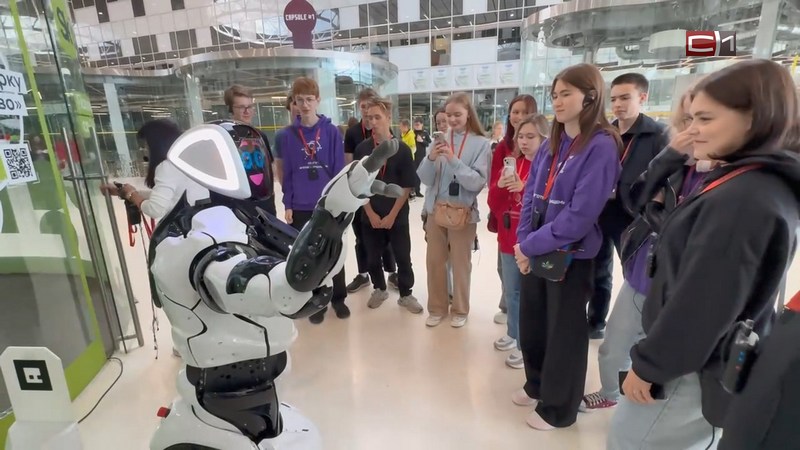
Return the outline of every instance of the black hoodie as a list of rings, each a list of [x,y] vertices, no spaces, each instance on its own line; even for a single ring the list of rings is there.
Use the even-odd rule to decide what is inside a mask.
[[[713,426],[721,427],[731,398],[721,386],[723,344],[737,320],[754,319],[759,336],[767,335],[774,316],[774,304],[782,276],[791,262],[796,248],[796,231],[800,225],[800,155],[787,151],[767,152],[755,151],[716,169],[707,175],[701,189],[738,167],[760,163],[761,168],[741,174],[705,194],[688,198],[665,220],[655,252],[655,272],[651,288],[642,312],[642,322],[646,337],[631,349],[633,371],[646,381],[662,385],[687,374],[699,373],[701,379],[703,415]]]

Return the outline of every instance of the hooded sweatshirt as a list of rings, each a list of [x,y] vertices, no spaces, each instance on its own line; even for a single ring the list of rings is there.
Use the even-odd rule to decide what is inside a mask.
[[[343,140],[338,128],[325,115],[320,115],[319,120],[315,126],[309,127],[302,126],[298,115],[293,125],[287,127],[280,137],[282,141],[280,145],[283,159],[283,202],[286,209],[302,211],[312,211],[321,197],[323,190],[330,180],[339,173],[344,166],[344,159]],[[313,152],[304,146],[301,134],[310,148],[314,148]],[[319,132],[319,140],[315,139]]]
[[[517,239],[516,233],[519,223],[524,192],[511,192],[506,188],[501,188],[497,185],[504,169],[504,158],[512,156],[508,143],[513,141],[506,139],[500,142],[494,151],[492,159],[488,198],[488,205],[497,222],[498,247],[501,253],[513,255]],[[520,154],[516,159],[517,173],[524,185],[530,175],[532,162],[527,159],[524,155]],[[504,225],[504,217],[507,213],[509,217],[511,226],[507,229]]]
[[[577,242],[575,259],[593,259],[599,251],[603,239],[598,221],[600,214],[615,188],[621,170],[617,142],[605,132],[601,131],[595,133],[582,149],[577,149],[568,156],[570,146],[573,141],[566,133],[562,134],[561,144],[556,155],[556,169],[561,168],[554,182],[542,225],[534,231],[532,221],[535,211],[545,211],[544,192],[553,158],[550,148],[550,139],[545,140],[537,153],[532,166],[532,172],[527,180],[517,235],[523,254],[530,258],[547,254]]]
[[[732,396],[722,388],[724,342],[737,321],[753,319],[756,331],[762,338],[768,333],[774,314],[774,304],[782,277],[792,260],[797,243],[796,231],[800,225],[800,155],[787,151],[756,151],[747,153],[708,173],[699,189],[703,189],[737,168],[751,164],[761,164],[761,168],[740,174],[710,191],[686,199],[665,221],[655,251],[655,274],[642,313],[642,325],[647,336],[631,349],[632,367],[636,374],[646,381],[662,385],[687,374],[700,373],[703,415],[713,426],[721,427]]]
[[[471,133],[467,136],[463,133],[445,133],[447,142],[453,141],[456,156],[450,160],[443,156],[438,157],[435,162],[426,157],[420,164],[417,173],[422,183],[430,188],[425,196],[424,211],[433,215],[436,201],[448,201],[460,203],[472,207],[470,223],[476,223],[480,222],[477,203],[477,196],[486,187],[491,156],[490,151],[490,143],[487,138]],[[449,196],[449,186],[453,181],[460,185],[458,196]],[[463,153],[461,151],[463,141]]]

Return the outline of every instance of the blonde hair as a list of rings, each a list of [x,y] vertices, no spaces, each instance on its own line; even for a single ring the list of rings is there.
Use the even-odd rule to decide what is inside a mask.
[[[386,113],[387,117],[392,118],[392,109],[393,105],[390,99],[378,97],[374,97],[369,99],[367,105],[367,109],[374,107],[379,107]]]
[[[541,114],[533,114],[526,117],[519,125],[516,129],[514,137],[515,147],[521,130],[524,125],[530,124],[535,127],[541,139],[540,144],[548,137],[550,129],[550,125],[546,117]]]
[[[670,124],[670,133],[675,134],[684,131],[688,128],[685,124],[685,117],[689,112],[684,108],[684,104],[687,99],[691,100],[696,86],[703,78],[699,78],[689,85],[680,97],[678,102],[675,106],[670,117],[669,126]]]
[[[478,120],[476,111],[473,105],[470,94],[463,92],[459,92],[451,95],[445,103],[445,107],[450,104],[457,104],[463,106],[468,112],[467,124],[466,125],[467,131],[480,136],[485,137],[485,134]]]

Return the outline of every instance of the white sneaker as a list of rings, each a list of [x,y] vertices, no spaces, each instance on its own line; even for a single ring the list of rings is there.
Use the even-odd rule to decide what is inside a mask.
[[[507,335],[505,335],[494,342],[494,346],[496,350],[501,351],[508,351],[516,348],[516,340]]]
[[[530,427],[540,431],[550,431],[555,429],[555,427],[546,422],[535,410],[528,415],[526,422]]]
[[[507,314],[501,311],[497,313],[496,313],[494,317],[494,321],[496,324],[500,324],[502,325],[507,324]]]
[[[426,326],[429,327],[435,327],[439,325],[442,321],[443,320],[443,316],[433,315],[429,315],[426,321]]]
[[[529,397],[524,389],[519,389],[512,394],[512,401],[515,405],[522,406],[526,407],[535,405],[539,401]]]
[[[508,367],[515,369],[524,369],[524,362],[522,354],[520,350],[513,350],[508,356],[505,363]]]
[[[451,319],[451,327],[456,328],[460,328],[464,326],[466,324],[467,320],[467,316],[461,315],[454,315]]]
[[[375,289],[372,293],[368,301],[367,306],[372,309],[375,309],[381,306],[384,301],[388,298],[388,292],[385,290],[381,290]]]

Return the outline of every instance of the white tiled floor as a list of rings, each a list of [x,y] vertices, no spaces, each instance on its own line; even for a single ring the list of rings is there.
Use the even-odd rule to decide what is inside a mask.
[[[508,396],[524,382],[523,371],[506,368],[503,362],[506,354],[493,350],[492,341],[504,334],[505,328],[492,322],[499,298],[500,286],[496,270],[496,237],[479,225],[481,249],[473,258],[472,309],[467,327],[453,330],[447,322],[434,329],[425,329],[425,315],[413,315],[395,305],[396,293],[376,311],[367,309],[368,288],[349,297],[347,302],[353,313],[350,319],[340,320],[330,311],[324,323],[315,327],[306,320],[298,321],[299,337],[291,351],[292,368],[279,392],[281,399],[301,409],[320,429],[327,449],[531,449],[604,449],[605,432],[611,417],[611,411],[579,416],[577,424],[567,429],[544,433],[530,429],[524,422],[528,409],[513,405]],[[119,357],[124,361],[124,375],[91,416],[80,427],[86,449],[145,449],[158,423],[156,409],[169,404],[175,395],[174,382],[181,361],[171,356],[170,330],[162,311],[158,311],[162,326],[157,334],[161,351],[156,360],[149,323],[151,315],[142,253],[140,247],[127,251],[142,323],[146,330],[146,346]],[[415,293],[425,305],[425,246],[418,218],[422,202],[416,200],[411,206],[413,258],[417,284]],[[87,412],[120,371],[116,363],[110,363],[75,403],[79,417]],[[590,347],[587,393],[599,387],[597,368],[597,340]],[[348,282],[356,272],[352,248],[347,261]],[[795,292],[800,285],[796,269],[788,291]],[[617,264],[615,293],[622,281]]]

